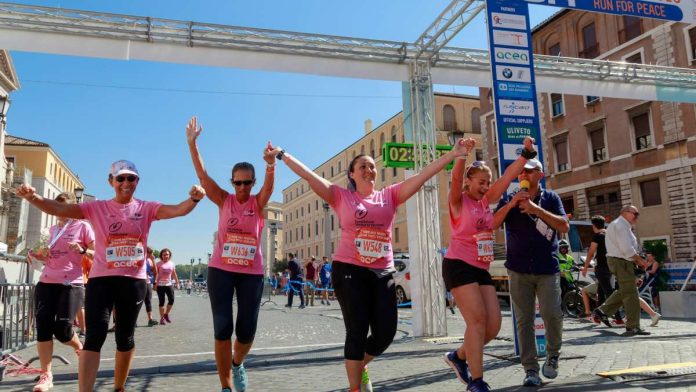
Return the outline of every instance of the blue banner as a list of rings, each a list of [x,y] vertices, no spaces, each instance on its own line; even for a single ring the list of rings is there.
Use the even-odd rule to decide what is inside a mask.
[[[531,4],[547,5],[595,12],[639,17],[690,23],[691,24],[696,23],[696,2],[688,0],[523,0]]]

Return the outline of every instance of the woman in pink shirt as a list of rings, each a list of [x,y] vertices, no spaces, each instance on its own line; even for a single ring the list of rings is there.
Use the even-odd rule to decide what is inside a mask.
[[[491,203],[497,203],[512,182],[522,170],[528,159],[537,155],[534,149],[534,139],[527,137],[524,141],[524,151],[518,159],[507,167],[502,177],[491,184],[492,171],[483,161],[475,161],[465,169],[465,160],[458,160],[452,170],[449,203],[451,238],[442,266],[443,278],[447,290],[451,292],[466,324],[464,343],[455,351],[446,353],[444,358],[446,363],[454,370],[457,377],[462,383],[468,384],[467,390],[476,391],[488,391],[489,387],[483,380],[483,346],[498,335],[501,325],[501,315],[496,292],[488,270],[493,258],[494,231],[501,223],[494,224],[493,214],[489,207]]]
[[[140,180],[138,172],[133,162],[122,160],[113,163],[107,180],[115,194],[111,200],[100,200],[76,204],[66,204],[46,199],[39,195],[31,185],[24,184],[17,188],[16,194],[44,212],[61,217],[76,219],[85,219],[91,223],[95,233],[95,252],[85,296],[85,310],[87,333],[79,363],[79,391],[84,392],[93,391],[100,359],[100,351],[106,338],[110,313],[114,310],[118,317],[115,329],[116,344],[117,348],[114,367],[114,391],[120,391],[124,389],[135,347],[133,338],[137,317],[144,300],[146,289],[146,279],[145,252],[150,225],[155,220],[172,218],[188,214],[206,194],[200,186],[193,186],[186,200],[176,205],[163,205],[158,202],[143,201],[133,197]]]
[[[159,301],[160,325],[166,325],[166,323],[171,323],[169,315],[172,309],[174,302],[174,289],[173,284],[176,283],[176,288],[179,288],[179,280],[176,272],[174,263],[171,260],[171,251],[165,248],[160,251],[160,262],[156,264],[157,270],[157,277],[155,285]],[[165,308],[165,295],[167,299],[166,311]]]
[[[351,392],[372,389],[366,365],[375,357],[383,353],[391,343],[396,332],[397,322],[396,294],[393,279],[394,268],[392,246],[392,227],[397,207],[418,191],[425,182],[440,171],[455,158],[466,155],[474,145],[472,139],[459,139],[454,149],[431,163],[415,175],[401,182],[379,190],[375,189],[376,166],[373,158],[364,154],[357,155],[348,166],[349,189],[345,189],[331,183],[317,174],[279,147],[274,148],[273,152],[293,171],[308,182],[312,190],[332,207],[338,217],[341,229],[340,242],[334,255],[332,278],[334,290],[341,308],[346,329],[346,337],[344,350],[346,370]]]
[[[56,224],[49,229],[48,249],[41,249],[40,253],[29,252],[28,260],[37,259],[44,265],[40,279],[35,288],[35,298],[37,338],[37,347],[42,373],[32,391],[46,391],[52,388],[52,374],[53,336],[62,343],[71,346],[78,354],[83,345],[71,327],[84,298],[84,280],[82,272],[82,255],[94,256],[94,232],[88,223],[80,220],[59,217]],[[55,199],[56,203],[75,204],[76,199],[73,193],[60,193]]]
[[[263,211],[273,192],[275,161],[269,147],[264,150],[266,165],[264,184],[257,195],[250,193],[256,181],[254,166],[246,161],[234,164],[231,181],[235,193],[229,193],[218,185],[207,173],[196,143],[203,129],[198,124],[194,116],[188,123],[186,131],[190,154],[197,175],[210,200],[219,207],[219,218],[216,244],[208,269],[208,290],[213,316],[215,342],[214,347],[218,375],[223,391],[231,391],[231,382],[237,391],[247,390],[248,378],[243,363],[254,341],[263,287],[263,258],[259,244],[264,223]],[[236,293],[238,314],[235,323],[232,304]],[[233,332],[237,333],[233,350],[231,338]]]

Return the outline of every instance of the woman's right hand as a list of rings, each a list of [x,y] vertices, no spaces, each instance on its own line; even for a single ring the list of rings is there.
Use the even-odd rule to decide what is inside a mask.
[[[202,126],[198,125],[196,116],[193,116],[188,123],[186,128],[186,132],[187,140],[188,144],[193,144],[201,133],[203,129]]]
[[[27,200],[31,200],[34,196],[36,191],[35,188],[28,184],[25,183],[17,187],[15,191],[15,195],[19,197]]]

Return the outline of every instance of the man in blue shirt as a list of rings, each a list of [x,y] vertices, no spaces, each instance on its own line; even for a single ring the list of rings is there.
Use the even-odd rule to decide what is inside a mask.
[[[299,309],[305,309],[304,298],[304,294],[302,271],[299,262],[296,257],[293,253],[289,253],[288,256],[289,260],[288,265],[288,269],[290,273],[289,279],[290,281],[289,285],[288,298],[288,302],[285,307],[292,308],[293,297],[295,292],[299,293],[301,303]]]
[[[516,320],[518,339],[520,343],[520,358],[526,374],[523,386],[537,386],[541,384],[537,355],[534,326],[535,314],[535,298],[538,298],[541,316],[545,324],[547,348],[547,358],[542,368],[543,375],[547,378],[556,378],[562,337],[562,320],[558,247],[558,233],[568,233],[569,226],[560,197],[554,192],[540,188],[539,182],[544,176],[542,163],[535,159],[530,159],[518,177],[519,182],[525,180],[529,182],[528,189],[523,188],[512,196],[506,194],[500,202],[494,216],[496,227],[504,221],[507,240],[507,257],[505,265],[508,270],[511,298]]]
[[[332,265],[330,264],[327,256],[322,256],[322,263],[319,275],[321,282],[322,290],[322,299],[321,303],[326,305],[330,305],[329,299],[328,292],[331,286],[331,281]]]

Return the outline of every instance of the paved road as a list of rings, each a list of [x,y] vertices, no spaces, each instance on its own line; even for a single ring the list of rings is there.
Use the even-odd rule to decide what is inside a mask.
[[[657,328],[647,327],[649,320],[645,317],[643,324],[652,336],[627,338],[619,336],[621,329],[611,329],[575,320],[566,320],[559,377],[537,389],[541,391],[696,391],[696,375],[618,382],[596,376],[598,372],[661,364],[696,361],[696,329],[692,320],[663,320]],[[286,297],[276,296],[273,303],[262,306],[255,346],[247,359],[251,391],[339,391],[347,389],[342,359],[344,330],[340,311],[337,304],[289,310],[283,307]],[[213,358],[212,319],[207,298],[196,296],[189,297],[178,293],[172,317],[173,324],[148,328],[143,312],[136,333],[136,356],[127,386],[130,391],[220,391]],[[369,367],[376,391],[465,391],[442,360],[443,353],[457,347],[464,325],[461,316],[448,314],[449,337],[432,342],[412,337],[411,309],[401,309],[396,342]],[[486,348],[484,361],[486,381],[497,391],[515,391],[521,389],[523,370],[513,356],[512,329],[509,310],[504,308],[503,328],[498,338]],[[70,365],[54,364],[55,391],[76,391],[76,368],[75,354],[56,343],[56,352],[73,361]],[[113,337],[111,333],[104,347],[97,386],[98,391],[111,391],[114,348]],[[11,377],[4,380],[0,386],[7,391],[30,391],[33,383],[29,377]],[[18,352],[25,359],[35,355],[35,347]]]

